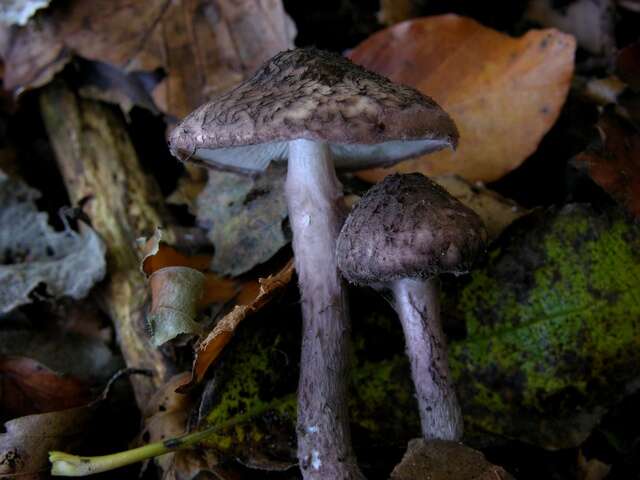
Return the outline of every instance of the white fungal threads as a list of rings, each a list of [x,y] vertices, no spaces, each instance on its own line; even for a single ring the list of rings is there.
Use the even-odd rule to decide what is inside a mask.
[[[312,426],[310,426],[307,428],[307,432],[310,433],[317,433],[319,430],[318,426],[316,425]]]
[[[312,456],[311,465],[314,470],[319,470],[322,465],[322,463],[319,456],[319,452],[316,450],[312,450]]]

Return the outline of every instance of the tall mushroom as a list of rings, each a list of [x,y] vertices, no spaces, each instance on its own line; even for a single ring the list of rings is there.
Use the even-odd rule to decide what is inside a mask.
[[[304,478],[341,479],[362,478],[351,446],[346,399],[346,380],[350,325],[345,292],[335,259],[336,239],[342,223],[344,210],[341,189],[333,168],[358,169],[391,164],[417,155],[456,145],[458,132],[452,120],[435,102],[412,88],[394,84],[387,79],[366,70],[335,54],[312,49],[297,49],[279,53],[259,69],[253,77],[191,113],[170,135],[170,149],[178,158],[241,171],[263,171],[271,161],[288,159],[286,193],[293,234],[293,247],[302,300],[303,331],[300,379],[298,390],[298,457]]]
[[[468,270],[486,241],[486,232],[479,216],[451,196],[444,189],[421,174],[389,175],[380,183],[370,189],[358,202],[343,225],[337,244],[338,265],[346,279],[352,283],[390,289],[393,293],[395,306],[403,327],[418,403],[424,439],[458,440],[462,437],[463,425],[461,412],[449,371],[446,344],[441,325],[436,276],[442,273],[463,273]]]

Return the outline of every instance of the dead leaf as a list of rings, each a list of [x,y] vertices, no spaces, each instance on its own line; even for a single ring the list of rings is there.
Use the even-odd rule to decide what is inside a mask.
[[[448,191],[455,198],[478,214],[482,220],[487,230],[489,241],[496,239],[505,228],[518,218],[527,214],[528,210],[521,207],[516,203],[479,184],[472,184],[457,176],[449,175],[434,177],[433,180]]]
[[[179,388],[179,392],[184,392],[202,380],[208,369],[217,359],[225,346],[229,343],[237,326],[247,317],[259,311],[265,306],[289,284],[292,278],[294,269],[293,262],[291,259],[279,272],[264,279],[259,280],[260,288],[257,295],[249,305],[238,305],[228,314],[219,321],[211,332],[202,342],[197,349],[190,382]]]
[[[201,271],[206,271],[211,262],[211,255],[186,255],[169,245],[163,241],[163,230],[157,227],[153,235],[149,239],[143,238],[138,239],[138,243],[142,259],[141,264],[141,271],[148,276],[152,275],[156,271],[162,268],[174,266],[180,266],[192,268]]]
[[[395,24],[417,16],[419,10],[418,3],[425,3],[414,0],[380,0],[380,10],[378,11],[377,18],[381,24],[387,26]]]
[[[620,50],[616,59],[616,71],[621,80],[629,85],[633,89],[640,92],[640,41],[636,41]]]
[[[106,382],[118,369],[122,367],[120,358],[115,356],[106,344],[101,340],[69,332],[45,329],[39,324],[37,328],[12,328],[7,325],[8,320],[4,318],[3,327],[0,331],[0,356],[10,357],[26,356],[59,374],[72,376],[84,382],[92,385]]]
[[[572,163],[579,168],[585,169],[592,179],[613,197],[617,202],[621,204],[634,216],[640,216],[640,134],[610,112],[606,112],[599,120],[597,126],[601,138],[599,144],[586,150],[575,157]]]
[[[564,2],[560,5],[552,0],[532,0],[529,4],[528,10],[525,17],[539,23],[545,27],[554,27],[575,37],[578,45],[594,55],[611,55],[615,50],[614,22],[615,8],[613,0],[577,0]]]
[[[182,334],[192,334],[199,335],[203,333],[203,326],[196,321],[200,301],[203,293],[205,276],[197,270],[187,267],[166,267],[156,271],[149,278],[152,297],[152,306],[147,318],[153,338],[153,344],[157,347]]]
[[[360,172],[360,178],[374,182],[393,172],[420,172],[430,175],[455,173],[470,181],[494,181],[518,166],[537,148],[542,137],[553,125],[567,96],[574,67],[575,42],[572,37],[554,30],[533,30],[518,38],[513,38],[485,27],[470,19],[450,14],[407,21],[374,34],[350,52],[351,60],[398,82],[413,86],[433,98],[453,117],[460,132],[459,146],[455,152],[443,151],[400,163],[391,169],[379,169]]]
[[[72,0],[62,8],[51,8],[39,15],[38,20],[14,31],[2,52],[6,66],[5,89],[18,92],[46,84],[75,55],[113,65],[127,73],[163,69],[167,76],[153,89],[152,96],[159,109],[176,117],[182,117],[216,93],[230,88],[278,51],[292,47],[295,27],[284,11],[280,0],[177,0],[150,0],[143,2],[131,2],[127,0],[97,0],[91,2]]]
[[[290,241],[290,236],[283,231],[283,223],[288,215],[287,205],[284,193],[285,168],[273,163],[264,173],[254,178],[226,172],[211,171],[205,189],[198,195],[196,203],[196,212],[198,223],[208,231],[208,236],[215,247],[215,254],[212,260],[211,269],[223,275],[237,276],[250,270],[257,265],[266,262]]]
[[[26,475],[33,475],[48,470],[48,452],[52,450],[67,449],[73,450],[78,448],[87,434],[91,418],[94,412],[94,406],[83,406],[75,408],[47,413],[20,417],[4,423],[5,433],[0,435],[0,475],[16,476],[20,478]]]
[[[439,480],[513,480],[512,476],[501,467],[494,465],[487,461],[483,454],[460,443],[450,441],[414,439],[409,442],[407,450],[402,460],[394,469],[390,476],[391,480],[416,480],[420,479]]]
[[[3,0],[0,4],[0,23],[7,25],[25,25],[30,18],[39,10],[48,6],[51,0]]]
[[[37,361],[24,357],[8,357],[2,356],[0,360],[0,411],[9,418],[66,409],[80,406],[90,402],[90,392],[87,384],[79,379],[71,376],[63,376],[49,369]]]
[[[19,306],[32,302],[30,294],[40,284],[45,284],[47,294],[56,297],[67,296],[76,299],[85,297],[94,284],[103,278],[106,272],[105,249],[103,242],[94,231],[85,225],[81,225],[81,230],[79,234],[68,228],[62,232],[55,232],[48,223],[47,215],[38,211],[34,202],[40,196],[38,192],[0,172],[0,254],[2,261],[0,268],[0,313],[6,313]]]
[[[581,449],[578,453],[578,471],[577,480],[603,480],[608,477],[611,469],[611,466],[595,458],[587,460]]]

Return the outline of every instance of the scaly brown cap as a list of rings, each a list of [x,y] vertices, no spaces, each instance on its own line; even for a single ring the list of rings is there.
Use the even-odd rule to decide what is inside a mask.
[[[402,175],[398,174],[388,176],[381,182],[370,189],[355,206],[343,226],[337,242],[337,257],[339,266],[345,278],[352,283],[370,285],[388,282],[402,278],[427,278],[443,273],[462,273],[468,270],[483,247],[486,240],[486,232],[482,221],[477,214],[462,204],[441,187],[423,175],[415,173]]]
[[[340,55],[313,49],[296,49],[279,53],[259,69],[252,78],[195,110],[176,127],[170,137],[170,147],[173,154],[182,160],[201,162],[220,167],[263,171],[271,160],[286,160],[288,142],[299,138],[329,143],[338,168],[357,169],[394,164],[401,160],[447,147],[455,148],[459,136],[454,122],[433,100],[412,88],[394,83],[353,63]]]

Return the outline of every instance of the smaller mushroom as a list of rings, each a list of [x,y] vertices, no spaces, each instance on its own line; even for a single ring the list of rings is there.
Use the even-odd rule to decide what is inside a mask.
[[[466,273],[483,247],[486,240],[486,231],[478,215],[447,193],[444,189],[421,174],[394,175],[387,177],[364,195],[347,218],[337,241],[337,261],[342,274],[351,283],[389,289],[393,292],[395,306],[404,331],[419,408],[424,439],[458,440],[462,437],[463,424],[461,411],[449,371],[446,344],[441,324],[436,277],[442,273]]]

